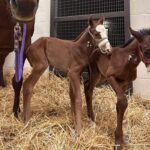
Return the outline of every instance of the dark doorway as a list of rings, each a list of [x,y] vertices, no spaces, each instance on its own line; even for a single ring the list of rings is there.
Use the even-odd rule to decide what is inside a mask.
[[[125,42],[130,36],[128,30],[129,25],[130,27],[130,15],[129,8],[130,8],[129,4],[129,0],[52,0],[51,3],[51,36],[53,36],[64,39],[74,39],[79,33],[83,31],[83,29],[87,27],[87,21],[90,15],[92,14],[93,18],[97,19],[101,16],[105,16],[106,18],[105,25],[108,30],[108,34],[110,42],[111,42],[112,46],[119,46],[125,43]]]

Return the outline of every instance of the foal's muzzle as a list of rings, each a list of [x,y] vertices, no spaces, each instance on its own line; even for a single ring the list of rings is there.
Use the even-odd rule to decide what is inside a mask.
[[[102,53],[106,54],[110,54],[111,52],[111,46],[108,39],[107,38],[99,40],[99,42],[97,41],[98,44],[97,44]]]

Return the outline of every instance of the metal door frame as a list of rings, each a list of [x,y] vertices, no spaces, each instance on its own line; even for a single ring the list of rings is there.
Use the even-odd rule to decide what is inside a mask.
[[[57,4],[58,4],[58,0],[51,0],[51,20],[50,18],[51,23],[50,32],[50,36],[55,36],[56,38],[57,34],[57,28],[56,26],[57,22],[69,21],[82,20],[88,20],[89,16],[89,14],[85,15],[66,16],[60,17],[57,16],[57,9],[55,9]],[[97,19],[101,16],[99,15],[104,16],[107,18],[116,17],[124,17],[124,24],[125,22],[124,26],[125,36],[125,41],[129,40],[130,34],[128,29],[130,25],[130,0],[124,0],[124,11],[113,12],[92,14],[92,15],[94,19]]]

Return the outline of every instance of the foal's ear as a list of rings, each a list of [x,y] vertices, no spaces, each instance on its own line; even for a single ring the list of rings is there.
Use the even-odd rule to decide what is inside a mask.
[[[92,16],[90,16],[90,18],[88,20],[88,25],[92,28],[94,26],[94,22]]]
[[[132,35],[140,42],[144,41],[143,40],[143,38],[141,34],[140,33],[140,32],[134,30],[130,27],[129,26],[129,30]]]
[[[105,17],[103,16],[99,19],[98,23],[101,24],[103,24],[105,20]]]

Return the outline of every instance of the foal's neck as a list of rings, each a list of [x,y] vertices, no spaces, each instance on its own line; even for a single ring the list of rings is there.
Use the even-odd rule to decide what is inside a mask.
[[[75,42],[81,45],[87,43],[87,41],[91,40],[90,39],[90,37],[87,31],[85,31]]]
[[[95,48],[94,44],[91,42],[93,40],[89,34],[88,31],[85,31],[81,36],[80,38],[79,38],[75,41],[79,47],[82,52],[83,53],[87,56],[89,57],[92,52]]]
[[[125,47],[126,51],[129,52],[129,53],[131,57],[130,59],[134,60],[132,62],[135,66],[136,68],[137,66],[140,62],[141,60],[140,53],[140,49],[138,41],[135,39],[129,44],[129,45]]]

